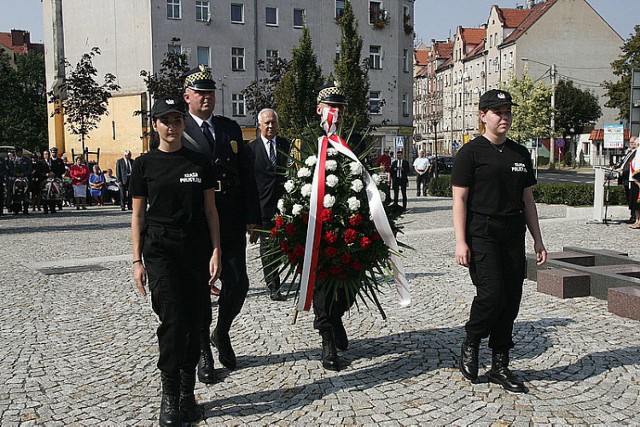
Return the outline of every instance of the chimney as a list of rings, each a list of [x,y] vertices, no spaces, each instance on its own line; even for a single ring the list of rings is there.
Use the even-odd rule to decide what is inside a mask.
[[[532,9],[533,8],[535,4],[535,0],[528,0],[528,9]]]

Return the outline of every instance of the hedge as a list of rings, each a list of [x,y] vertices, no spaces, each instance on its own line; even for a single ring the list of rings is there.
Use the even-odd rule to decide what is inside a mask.
[[[533,187],[534,197],[537,203],[554,204],[564,204],[570,206],[593,206],[594,184],[541,183]],[[441,175],[436,178],[431,179],[428,187],[430,195],[442,197],[452,197],[451,183],[451,179],[450,175]],[[626,205],[626,201],[623,186],[611,185],[609,188],[609,205]]]

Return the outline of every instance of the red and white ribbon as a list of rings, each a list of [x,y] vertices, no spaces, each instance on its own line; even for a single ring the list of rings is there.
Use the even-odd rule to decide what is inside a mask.
[[[365,186],[369,207],[374,224],[383,241],[392,251],[390,257],[399,305],[404,307],[410,304],[409,284],[404,273],[401,259],[397,254],[399,248],[384,209],[379,191],[369,173],[343,139],[336,134],[336,127],[339,116],[339,110],[327,108],[323,109],[322,124],[328,136],[318,138],[318,158],[313,178],[303,266],[300,293],[297,309],[306,311],[310,309],[315,285],[322,227],[322,221],[320,217],[322,211],[325,191],[325,172],[327,149],[329,144],[338,151],[360,165]]]

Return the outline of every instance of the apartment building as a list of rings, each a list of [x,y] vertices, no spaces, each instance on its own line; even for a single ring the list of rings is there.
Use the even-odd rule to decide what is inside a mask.
[[[109,72],[116,76],[121,89],[110,102],[109,113],[87,143],[93,149],[101,147],[101,155],[114,161],[125,148],[139,154],[147,148],[143,136],[145,125],[141,117],[132,115],[133,111],[150,106],[140,70],[157,70],[167,51],[186,52],[191,66],[205,64],[211,67],[218,84],[216,114],[226,115],[240,122],[246,140],[255,138],[256,118],[247,110],[242,91],[253,81],[267,76],[255,66],[258,61],[276,57],[291,58],[290,50],[297,45],[304,26],[309,28],[318,62],[326,76],[333,72],[333,61],[339,53],[340,29],[336,21],[345,6],[345,0],[306,1],[302,0],[234,0],[227,2],[208,0],[113,0],[97,2],[83,0],[43,0],[48,88],[53,87],[56,80],[56,58],[67,57],[72,64],[93,46],[100,47],[102,54],[94,60],[99,76]],[[413,135],[412,114],[413,0],[359,0],[351,2],[363,41],[362,57],[370,62],[370,106],[374,135],[382,146],[392,145],[399,135],[408,139]],[[66,134],[64,148],[79,147],[74,137]],[[50,135],[56,136],[53,120],[50,126]]]

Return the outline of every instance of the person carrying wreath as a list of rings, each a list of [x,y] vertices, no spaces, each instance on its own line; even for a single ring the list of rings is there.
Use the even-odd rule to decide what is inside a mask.
[[[158,367],[162,384],[162,396],[159,420],[161,426],[173,426],[185,422],[195,422],[201,419],[202,413],[195,400],[194,392],[197,365],[200,353],[200,329],[203,315],[202,306],[207,301],[210,289],[221,274],[221,257],[219,225],[214,193],[215,181],[209,159],[182,146],[182,140],[185,123],[185,115],[181,100],[165,98],[157,101],[151,111],[153,128],[159,137],[159,146],[134,161],[130,179],[130,189],[132,197],[132,209],[133,277],[140,294],[146,296],[145,284],[148,278],[152,307],[161,322],[157,330],[159,349]]]
[[[489,337],[488,345],[492,350],[492,365],[487,374],[489,381],[500,385],[508,391],[521,393],[526,391],[524,385],[509,369],[509,353],[514,344],[512,339],[514,322],[518,314],[526,270],[525,249],[525,235],[527,227],[533,239],[538,266],[546,261],[547,253],[543,243],[532,188],[536,182],[529,151],[507,137],[512,121],[512,97],[508,92],[492,89],[482,94],[479,104],[479,122],[481,135],[462,147],[455,159],[452,173],[453,201],[453,219],[456,243],[455,258],[458,264],[467,267],[476,290],[468,321],[465,325],[466,337],[462,343],[459,368],[464,377],[473,382],[478,379],[479,345],[483,338]]]

